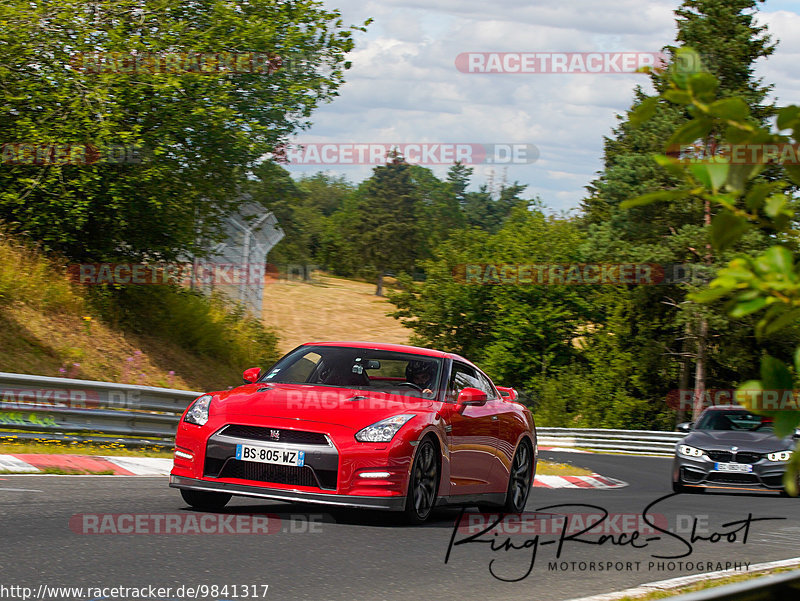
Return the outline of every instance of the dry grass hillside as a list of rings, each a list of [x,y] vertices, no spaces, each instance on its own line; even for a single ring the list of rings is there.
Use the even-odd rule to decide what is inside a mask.
[[[86,297],[86,291],[71,284],[63,266],[10,236],[0,226],[0,371],[168,387],[193,390],[214,390],[241,383],[241,367],[197,352],[191,352],[179,344],[173,332],[163,332],[160,336],[135,334],[115,327],[101,319]],[[210,324],[208,317],[204,322],[190,321],[189,327],[208,328]]]
[[[355,340],[404,344],[408,343],[411,330],[403,327],[399,321],[386,315],[396,308],[383,297],[376,297],[374,284],[333,277],[315,272],[312,282],[282,279],[274,280],[265,286],[262,317],[265,324],[275,329],[279,336],[279,351],[286,352],[305,342],[329,340]]]

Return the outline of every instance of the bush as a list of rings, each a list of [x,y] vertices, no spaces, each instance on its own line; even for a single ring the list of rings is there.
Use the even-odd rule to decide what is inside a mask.
[[[8,235],[4,227],[0,224],[0,305],[21,302],[37,308],[51,311],[80,313],[84,307],[84,299],[74,291],[64,272],[63,267],[46,258],[35,249]]]
[[[253,366],[267,367],[278,359],[277,336],[257,320],[247,315],[243,306],[230,302],[223,294],[215,294],[209,297],[194,291],[174,286],[98,286],[90,292],[92,305],[107,319],[119,327],[140,334],[165,337],[187,351],[210,357],[238,368]]]
[[[671,430],[675,420],[674,413],[663,399],[636,399],[623,390],[611,387],[594,373],[587,373],[573,365],[534,382],[529,387],[532,409],[538,427],[595,428],[658,430]]]

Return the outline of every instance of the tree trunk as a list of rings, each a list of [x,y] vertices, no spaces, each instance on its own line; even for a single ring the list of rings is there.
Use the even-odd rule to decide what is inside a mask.
[[[706,388],[706,359],[708,331],[708,322],[706,316],[701,316],[698,325],[697,348],[697,354],[695,370],[695,381],[693,397],[693,420],[697,420],[704,407],[704,403]],[[710,200],[705,199],[704,204],[704,226],[707,232],[711,225],[711,211]],[[711,244],[707,242],[706,247],[706,254],[704,258],[706,265],[712,265],[713,256]]]
[[[706,368],[706,352],[708,329],[708,323],[706,317],[702,316],[699,321],[697,341],[697,354],[695,368],[695,380],[693,396],[693,414],[692,418],[695,422],[704,408]]]
[[[378,296],[383,296],[383,281],[384,275],[383,271],[380,271],[377,278],[377,283],[375,295]]]
[[[686,355],[689,347],[688,341],[691,330],[688,322],[684,329],[684,337],[681,343],[681,358],[679,379],[678,402],[678,407],[676,419],[676,425],[686,421],[686,409],[684,405],[684,391],[688,390],[689,382],[689,369],[690,371],[689,359]]]

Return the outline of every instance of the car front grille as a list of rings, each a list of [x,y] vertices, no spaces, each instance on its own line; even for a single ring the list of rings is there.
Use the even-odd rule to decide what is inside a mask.
[[[747,464],[752,464],[758,462],[762,457],[760,453],[742,451],[736,452],[717,450],[705,451],[711,460],[718,462],[735,462]]]
[[[321,433],[292,430],[233,424],[225,427],[220,433],[226,436],[255,440],[285,443],[295,443],[309,445],[329,445],[326,435]]]
[[[783,488],[783,474],[775,474],[773,475],[763,476],[762,481],[765,486],[776,488]]]
[[[703,472],[686,467],[681,467],[681,478],[684,482],[689,483],[698,483],[705,479],[705,472]]]
[[[259,482],[315,487],[328,490],[335,490],[337,482],[337,472],[333,470],[314,469],[309,466],[285,466],[237,460],[233,458],[225,459],[206,457],[204,469],[204,475],[215,478],[234,478]]]
[[[761,459],[761,455],[759,453],[749,452],[737,452],[735,456],[735,461],[741,463],[751,464],[755,463]]]
[[[706,451],[707,455],[714,461],[721,462],[732,462],[732,453],[729,451]]]
[[[707,481],[726,484],[760,484],[757,476],[753,474],[743,473],[712,472],[708,476]]]
[[[314,487],[319,487],[312,468],[306,466],[300,467],[267,464],[229,459],[218,476],[222,478],[235,478],[263,482]]]

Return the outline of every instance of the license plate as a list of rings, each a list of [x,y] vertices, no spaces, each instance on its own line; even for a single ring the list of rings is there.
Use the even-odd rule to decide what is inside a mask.
[[[734,463],[715,463],[714,471],[727,472],[752,472],[752,465],[748,464]]]
[[[304,464],[304,451],[288,449],[284,447],[237,444],[236,449],[236,459],[239,460],[272,464],[280,465],[297,466],[302,467]]]

